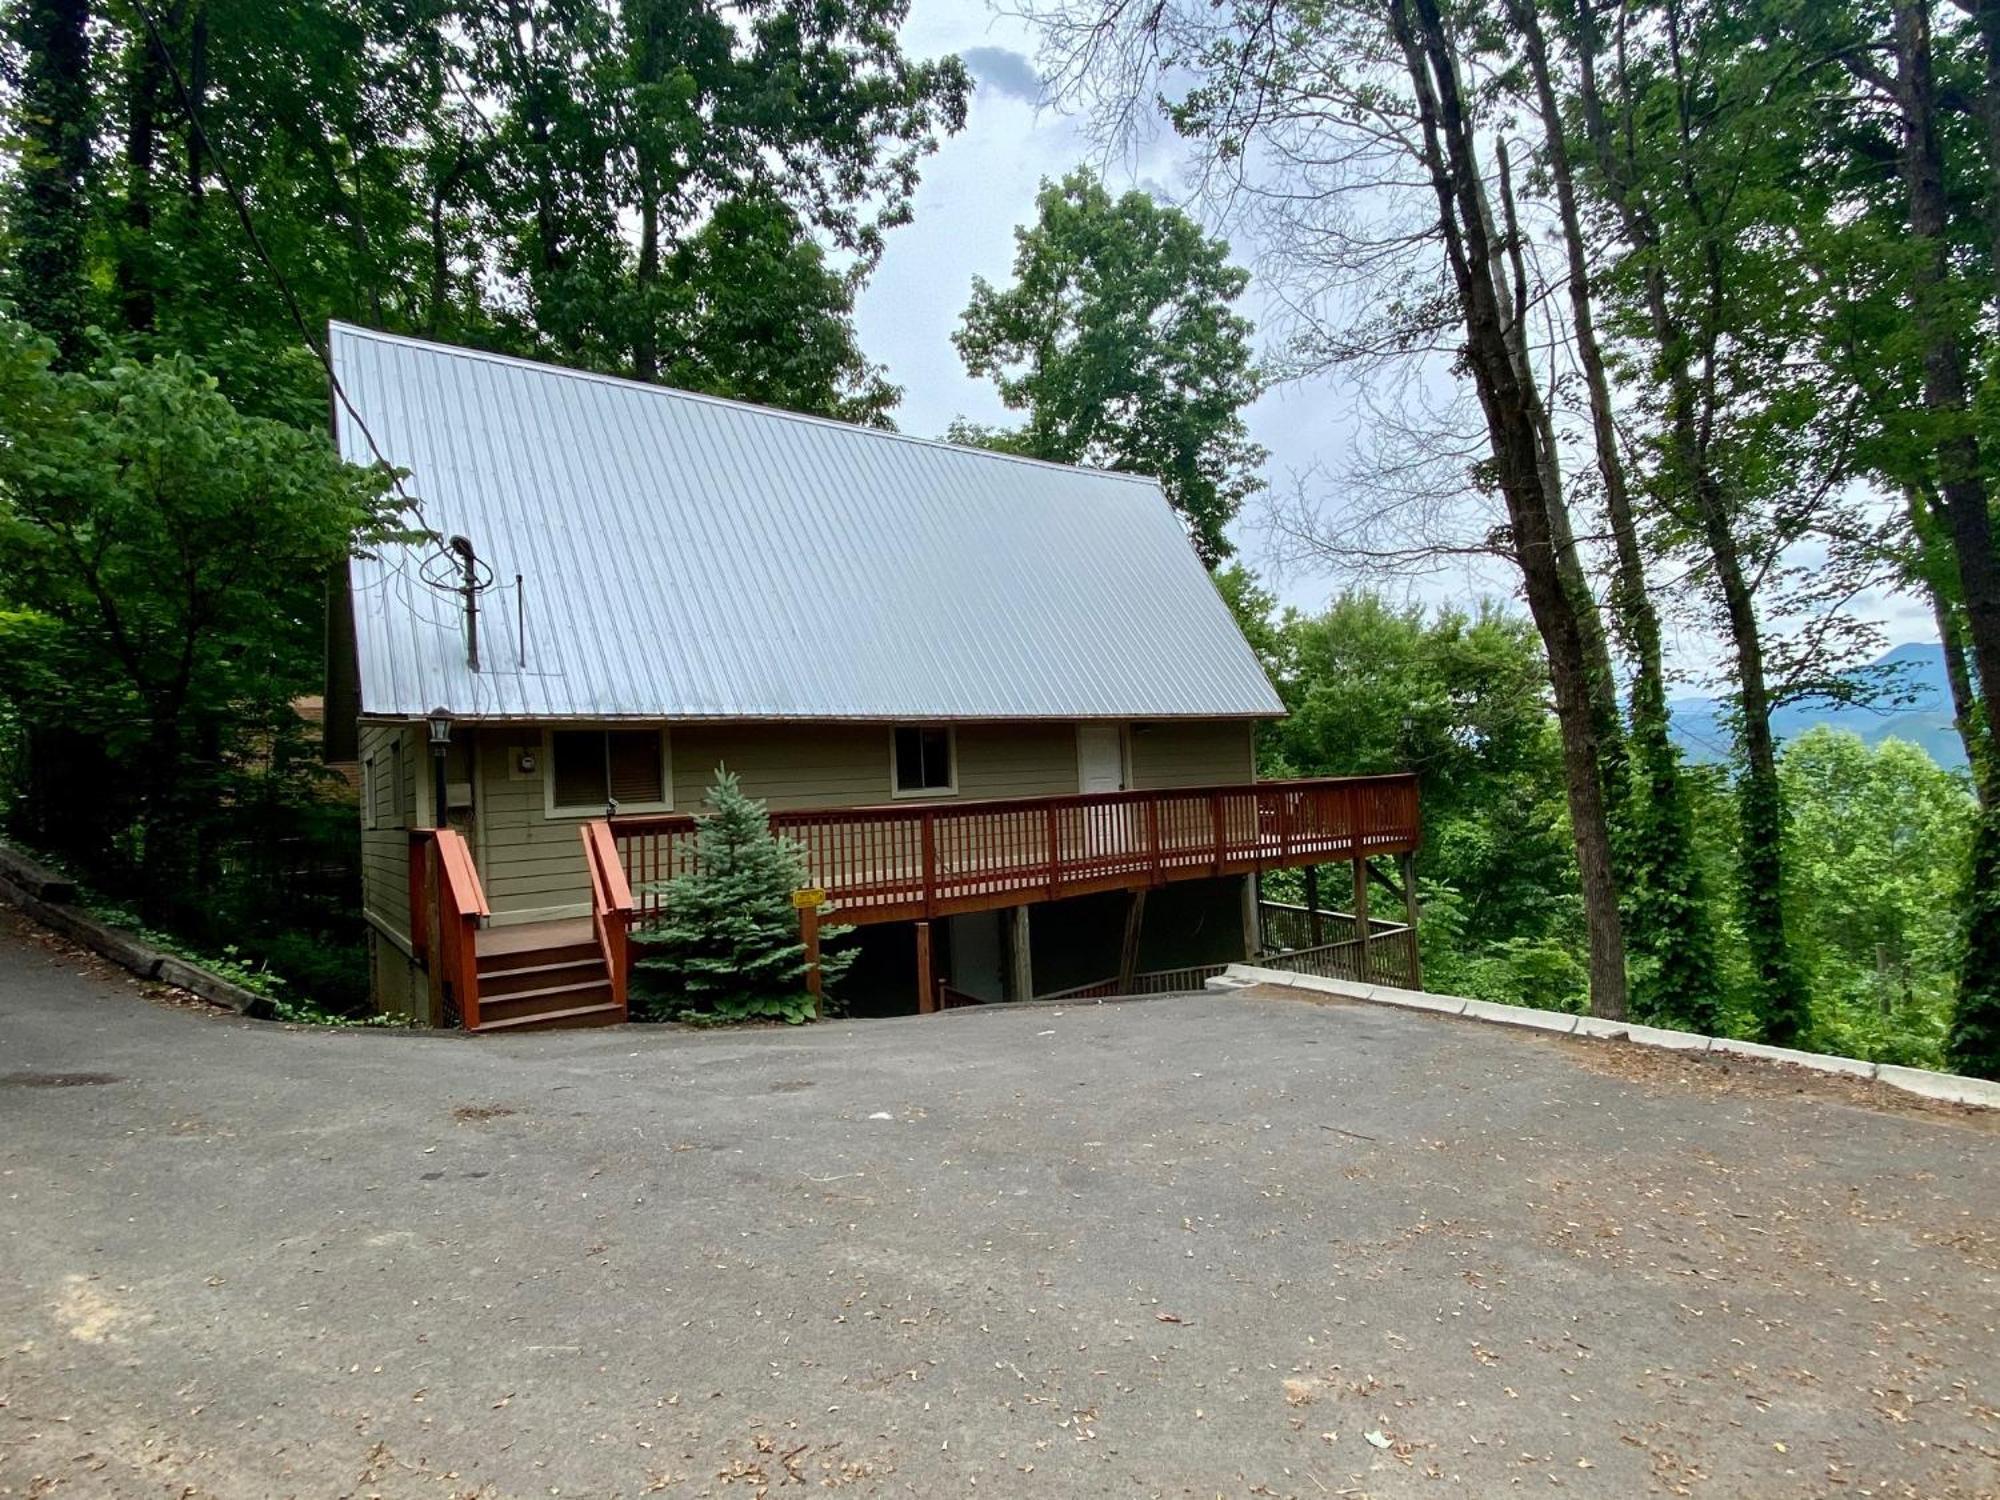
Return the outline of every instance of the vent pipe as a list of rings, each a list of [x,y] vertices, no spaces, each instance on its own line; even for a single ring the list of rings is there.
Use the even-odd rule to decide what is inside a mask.
[[[463,597],[466,620],[467,656],[469,669],[475,673],[480,670],[478,631],[478,608],[477,601],[479,586],[476,574],[477,562],[471,540],[463,535],[455,535],[449,539],[447,546],[460,560],[462,567],[462,583],[459,590]]]

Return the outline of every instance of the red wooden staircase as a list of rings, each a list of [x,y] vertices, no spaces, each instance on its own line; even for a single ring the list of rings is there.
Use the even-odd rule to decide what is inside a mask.
[[[611,976],[589,918],[481,929],[475,940],[478,999],[477,1031],[547,1029],[618,1024],[626,1020],[626,1008],[615,998]]]
[[[430,975],[432,1025],[460,1024],[471,1033],[612,1025],[627,1020],[628,936],[633,903],[608,830],[601,822],[585,825],[581,838],[592,881],[591,915],[573,920],[489,926],[491,915],[467,844],[455,830],[414,830],[410,842],[410,886],[413,949]]]

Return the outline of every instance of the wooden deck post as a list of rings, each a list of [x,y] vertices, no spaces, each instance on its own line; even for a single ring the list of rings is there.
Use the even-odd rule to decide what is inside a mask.
[[[813,902],[799,906],[801,937],[804,948],[805,976],[807,988],[813,999],[815,1020],[822,1017],[823,981],[821,965],[820,922],[818,903]]]
[[[1304,870],[1305,902],[1308,912],[1309,946],[1317,948],[1325,943],[1320,905],[1319,865],[1307,865]]]
[[[1418,938],[1419,909],[1413,852],[1406,851],[1398,855],[1398,864],[1405,902],[1408,982],[1412,989],[1422,989],[1420,950]]]
[[[1252,872],[1242,877],[1242,922],[1246,960],[1254,960],[1262,955],[1264,948],[1261,907],[1257,873]]]
[[[1007,998],[1011,1000],[1030,1000],[1034,998],[1030,913],[1031,907],[1023,904],[1006,910],[1009,926],[1007,952],[1008,966]]]
[[[914,923],[916,954],[918,1007],[919,1014],[930,1014],[938,1010],[932,962],[931,927],[929,920],[920,920]]]
[[[1368,905],[1368,870],[1366,858],[1356,857],[1352,862],[1354,890],[1353,905],[1359,969],[1358,980],[1362,983],[1373,983],[1371,964],[1370,921]]]
[[[1136,972],[1147,892],[1143,887],[1131,892],[1121,946],[1117,985],[1117,992],[1122,995],[1130,993]]]

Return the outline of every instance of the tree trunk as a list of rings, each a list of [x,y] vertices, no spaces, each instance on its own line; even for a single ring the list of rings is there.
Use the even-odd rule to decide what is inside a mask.
[[[1623,937],[1601,766],[1590,646],[1563,571],[1550,515],[1563,501],[1547,492],[1541,440],[1544,427],[1539,393],[1518,373],[1501,289],[1505,281],[1474,149],[1474,127],[1466,115],[1455,55],[1435,0],[1392,0],[1388,15],[1410,73],[1443,237],[1465,322],[1467,359],[1479,393],[1531,613],[1547,649],[1564,754],[1565,791],[1573,827],[1589,941],[1590,1002],[1593,1014],[1617,1020],[1625,1015],[1627,994]]]
[[[1616,555],[1610,608],[1633,672],[1630,692],[1629,756],[1641,781],[1625,815],[1625,887],[1633,940],[1656,960],[1658,971],[1634,998],[1637,1011],[1647,1019],[1669,1019],[1712,1033],[1718,1026],[1721,988],[1707,901],[1692,848],[1692,818],[1670,734],[1660,622],[1649,593],[1642,547],[1619,444],[1609,383],[1594,323],[1593,290],[1564,121],[1535,0],[1508,0],[1509,10],[1524,47],[1544,131],[1546,164],[1555,188],[1565,244],[1574,348],[1586,384],[1596,462]]]
[[[128,94],[125,163],[124,235],[118,248],[115,275],[122,318],[128,330],[143,333],[153,330],[156,310],[152,265],[153,208],[152,193],[159,95],[162,84],[162,65],[150,37],[142,28],[131,42],[127,60]]]
[[[1910,484],[1905,489],[1906,509],[1916,549],[1915,577],[1929,600],[1941,643],[1955,727],[1964,750],[1979,803],[1984,810],[1996,805],[1995,768],[1989,761],[1976,689],[1970,672],[1963,612],[1956,603],[1950,581],[1956,570],[1950,547],[1944,540],[1936,497],[1925,484]]]
[[[81,360],[89,314],[84,252],[87,211],[85,192],[90,170],[94,130],[89,41],[90,8],[86,0],[26,0],[18,8],[14,31],[22,56],[18,96],[10,111],[12,125],[27,147],[18,154],[11,229],[15,245],[13,291],[17,314],[56,343],[61,363],[72,366]]]
[[[1913,318],[1922,344],[1923,396],[1926,410],[1937,420],[1936,460],[1939,507],[1954,550],[1966,630],[1979,687],[1986,764],[1995,765],[1995,685],[2000,683],[2000,560],[1995,557],[1989,496],[1970,405],[1968,366],[1952,315],[1943,154],[1938,128],[1928,0],[1901,0],[1895,10],[1896,89],[1903,130],[1900,167],[1907,193],[1911,233],[1921,250],[1912,284]],[[2000,1078],[2000,844],[2000,812],[1988,807],[1979,820],[1968,877],[1965,939],[1948,1056],[1962,1070]],[[1982,3],[1977,16],[1988,77],[2000,76],[2000,31],[1989,3]],[[2000,222],[2000,206],[1989,200],[1988,222]],[[2000,182],[1989,173],[1989,194],[2000,194]]]
[[[186,77],[192,115],[205,120],[205,108],[209,79],[208,46],[208,21],[205,0],[195,0],[189,32],[189,59]],[[204,206],[206,170],[204,159],[205,130],[196,126],[195,118],[190,118],[186,135],[186,189],[191,219],[199,220]]]

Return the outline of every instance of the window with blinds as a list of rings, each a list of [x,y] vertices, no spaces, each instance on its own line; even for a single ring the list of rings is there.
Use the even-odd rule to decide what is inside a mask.
[[[666,805],[664,740],[660,730],[559,730],[551,732],[549,760],[549,803],[552,811],[602,813],[611,802],[626,810],[658,809]]]

